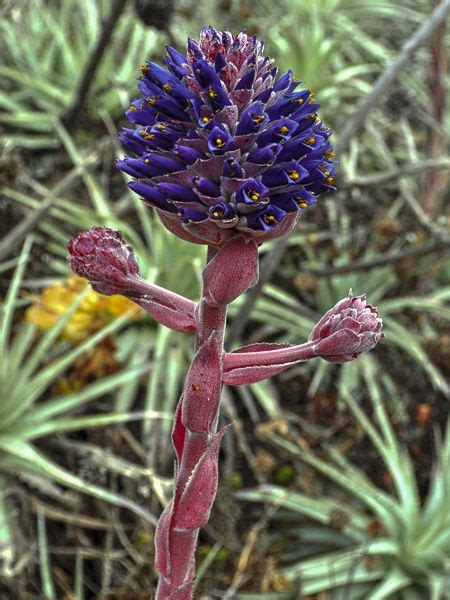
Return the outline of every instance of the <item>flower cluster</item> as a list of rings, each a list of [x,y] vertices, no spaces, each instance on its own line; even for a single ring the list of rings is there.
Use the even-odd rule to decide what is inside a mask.
[[[202,30],[198,44],[189,39],[186,57],[170,46],[164,59],[168,70],[152,62],[143,65],[139,88],[142,96],[131,105],[127,113],[128,120],[140,127],[121,131],[121,140],[137,157],[126,157],[117,163],[119,167],[135,179],[128,185],[155,208],[166,227],[184,239],[198,243],[222,244],[227,237],[240,233],[261,241],[287,233],[295,224],[301,212],[316,200],[320,193],[333,188],[334,177],[333,150],[328,138],[332,132],[322,124],[317,114],[319,106],[310,90],[300,90],[290,70],[280,76],[272,60],[263,56],[263,43],[245,33],[234,35],[210,27]]]

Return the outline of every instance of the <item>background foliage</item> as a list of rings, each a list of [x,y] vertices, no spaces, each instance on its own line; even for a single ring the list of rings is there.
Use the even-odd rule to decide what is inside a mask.
[[[362,100],[373,93],[374,83],[438,2],[423,0],[290,0],[250,2],[243,0],[196,0],[116,2],[85,0],[6,0],[0,7],[0,133],[0,279],[2,294],[0,344],[0,598],[105,599],[147,598],[155,583],[152,540],[155,522],[169,491],[173,457],[168,442],[172,414],[192,350],[192,339],[166,330],[118,298],[104,299],[71,277],[65,260],[67,240],[76,232],[100,224],[120,229],[139,257],[143,276],[197,300],[204,249],[172,237],[128,188],[113,162],[122,153],[116,133],[125,123],[123,113],[133,99],[139,63],[161,57],[165,42],[182,49],[187,35],[196,36],[202,24],[259,34],[282,70],[292,68],[322,103],[321,116],[336,132],[337,142]],[[450,293],[448,147],[450,111],[446,103],[448,35],[442,26],[402,69],[339,156],[339,192],[324,198],[306,214],[291,238],[271,280],[261,291],[241,336],[246,343],[264,340],[299,342],[306,338],[317,318],[351,289],[379,306],[387,337],[372,354],[342,366],[312,361],[267,382],[225,391],[221,419],[235,424],[224,440],[221,486],[212,519],[200,538],[198,594],[202,598],[445,599],[449,584],[450,538],[450,434],[448,426],[450,331]],[[80,100],[80,86],[114,10],[117,17],[85,96]],[[242,319],[243,298],[231,307],[230,321]],[[260,249],[263,261],[273,256],[273,243]]]

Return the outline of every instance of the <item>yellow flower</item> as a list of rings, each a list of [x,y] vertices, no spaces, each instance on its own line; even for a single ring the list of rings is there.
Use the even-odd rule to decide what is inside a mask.
[[[89,286],[89,289],[75,312],[70,319],[63,330],[62,337],[67,340],[75,343],[81,341],[116,318],[128,312],[131,318],[138,318],[143,311],[130,300],[120,295],[105,296],[93,291]],[[27,310],[25,316],[25,321],[32,324],[39,329],[47,329],[51,327],[66,313],[76,300],[79,295],[88,285],[87,280],[76,276],[72,276],[65,282],[59,282],[43,290],[41,294],[31,296],[32,304]]]

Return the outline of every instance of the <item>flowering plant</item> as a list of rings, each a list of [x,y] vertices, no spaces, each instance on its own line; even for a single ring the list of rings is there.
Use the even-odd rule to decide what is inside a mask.
[[[128,185],[154,207],[164,225],[183,240],[208,245],[207,263],[202,274],[203,286],[200,304],[141,279],[136,258],[119,232],[100,227],[82,233],[69,243],[69,261],[74,272],[88,279],[96,291],[107,295],[120,293],[137,303],[156,319],[173,330],[196,333],[196,351],[175,416],[172,435],[176,458],[174,497],[162,513],[155,536],[156,567],[160,574],[157,599],[191,599],[195,576],[195,551],[199,531],[208,521],[217,490],[219,446],[228,426],[217,431],[221,386],[254,383],[278,373],[292,365],[320,356],[332,362],[345,362],[374,347],[383,334],[377,312],[361,297],[343,299],[321,319],[304,345],[255,344],[227,353],[223,348],[227,306],[258,281],[258,244],[287,233],[294,227],[303,210],[315,201],[320,193],[332,188],[334,169],[330,133],[317,116],[318,105],[310,90],[297,91],[298,84],[289,72],[279,76],[271,60],[262,56],[263,44],[243,32],[236,36],[210,28],[202,30],[199,43],[189,40],[186,57],[169,47],[165,60],[168,71],[150,62],[143,67],[139,87],[143,97],[132,104],[127,116],[140,127],[123,131],[121,139],[138,157],[121,160],[117,165],[136,179]]]

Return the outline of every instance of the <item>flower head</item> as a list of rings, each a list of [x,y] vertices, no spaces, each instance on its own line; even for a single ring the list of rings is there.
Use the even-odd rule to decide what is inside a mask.
[[[195,243],[221,244],[232,235],[243,234],[260,242],[287,233],[296,223],[302,211],[315,201],[319,194],[333,187],[334,178],[333,151],[328,138],[332,132],[322,124],[317,115],[319,106],[310,90],[300,90],[290,71],[279,76],[272,60],[263,56],[263,43],[245,33],[234,35],[210,27],[202,30],[199,42],[189,39],[186,56],[168,46],[165,61],[168,70],[152,62],[143,64],[139,87],[142,96],[130,106],[127,117],[138,128],[122,130],[121,140],[137,157],[125,157],[117,165],[135,179],[128,185],[155,208],[166,227],[181,237]]]
[[[353,360],[361,353],[373,349],[380,339],[384,337],[382,330],[382,321],[378,315],[377,309],[366,302],[365,296],[354,297],[350,292],[348,297],[340,301],[322,317],[313,330],[309,338],[309,342],[314,342],[314,352],[331,362],[343,362]]]

